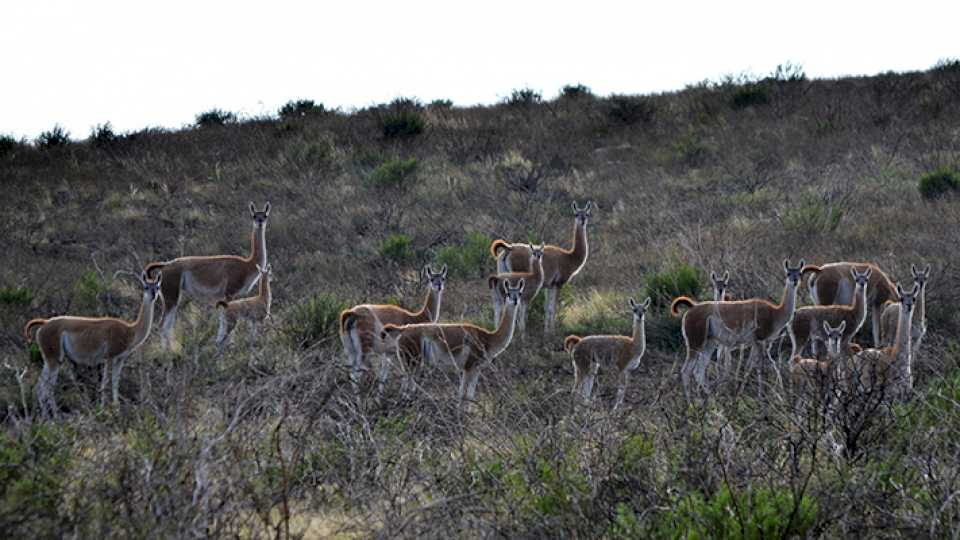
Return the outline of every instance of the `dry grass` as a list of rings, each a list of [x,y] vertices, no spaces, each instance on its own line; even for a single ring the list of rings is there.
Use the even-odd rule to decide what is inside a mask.
[[[767,103],[747,106],[734,83],[698,87],[645,99],[642,115],[626,123],[624,103],[589,97],[518,106],[418,109],[427,121],[422,134],[384,139],[385,108],[167,132],[147,129],[98,148],[78,143],[42,151],[25,147],[0,162],[6,259],[0,287],[30,289],[28,302],[0,304],[1,400],[5,414],[0,475],[0,528],[21,536],[159,536],[452,537],[667,536],[705,530],[733,537],[763,512],[731,504],[717,515],[708,505],[728,492],[765,496],[767,489],[797,503],[762,536],[952,536],[960,527],[957,430],[960,426],[958,255],[960,208],[954,198],[925,202],[916,187],[923,172],[960,165],[960,107],[956,69],[829,81],[767,81]],[[685,265],[731,273],[731,295],[779,297],[782,287],[781,261],[873,260],[897,279],[908,280],[910,263],[929,263],[928,336],[916,359],[916,392],[904,405],[842,397],[835,405],[793,399],[787,390],[756,402],[752,376],[718,383],[715,399],[688,407],[679,389],[679,324],[660,312],[648,317],[648,354],[632,379],[624,409],[612,416],[613,381],[601,379],[595,407],[575,407],[571,401],[572,369],[557,340],[543,340],[536,323],[483,374],[476,403],[461,411],[453,405],[457,375],[441,366],[419,370],[420,391],[408,400],[399,395],[396,371],[384,400],[352,401],[338,341],[328,334],[303,347],[282,336],[300,303],[319,293],[347,302],[392,300],[418,308],[424,294],[416,274],[443,246],[463,244],[467,234],[567,244],[572,239],[571,199],[598,205],[589,228],[591,256],[567,295],[566,327],[630,331],[624,299],[645,289],[644,275]],[[125,368],[119,408],[96,406],[97,370],[68,368],[59,392],[65,418],[43,423],[22,406],[16,374],[28,367],[23,383],[28,392],[40,369],[27,353],[19,330],[30,317],[75,312],[84,301],[102,313],[133,317],[137,292],[112,273],[187,254],[247,253],[250,227],[246,202],[273,204],[267,236],[275,280],[275,327],[250,344],[240,327],[223,357],[215,356],[213,312],[199,304],[180,313],[178,351],[164,354],[153,337]],[[490,321],[485,280],[475,275],[449,281],[442,308],[444,320]],[[366,179],[383,162],[416,157],[416,172],[396,185],[374,187]],[[383,240],[398,233],[410,238],[414,257],[401,265],[378,256]],[[79,297],[76,282],[92,270],[100,287]],[[809,523],[801,519],[801,499],[816,505]]]

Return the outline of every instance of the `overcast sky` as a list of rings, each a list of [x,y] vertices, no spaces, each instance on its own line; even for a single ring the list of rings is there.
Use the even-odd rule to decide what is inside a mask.
[[[198,112],[216,107],[248,115],[269,114],[290,99],[309,98],[331,107],[361,107],[410,95],[426,101],[445,97],[460,105],[496,102],[515,88],[530,87],[552,98],[564,84],[582,82],[598,94],[655,92],[682,88],[688,83],[746,71],[761,75],[788,61],[802,65],[811,78],[930,68],[939,58],[960,57],[960,1],[873,2],[837,0],[721,2],[663,1],[646,3],[598,0],[574,2],[476,1],[428,1],[250,2],[99,0],[6,0],[0,8],[1,74],[0,133],[31,138],[59,122],[76,138],[86,138],[92,126],[110,121],[118,132],[152,126],[178,127],[191,123]]]

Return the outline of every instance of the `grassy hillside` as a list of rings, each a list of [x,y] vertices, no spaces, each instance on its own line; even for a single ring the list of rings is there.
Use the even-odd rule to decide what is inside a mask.
[[[0,267],[0,398],[5,422],[0,441],[0,528],[20,535],[212,536],[667,537],[700,531],[728,537],[951,536],[959,531],[960,375],[958,244],[960,237],[960,62],[944,62],[926,72],[812,81],[792,67],[763,78],[732,78],[662,95],[597,97],[581,86],[565,87],[553,101],[521,89],[496,106],[467,108],[405,99],[348,114],[293,102],[276,118],[239,120],[219,110],[203,114],[195,128],[116,134],[103,127],[81,143],[50,133],[34,144],[0,138],[4,266]],[[783,261],[871,260],[908,285],[911,263],[933,265],[925,309],[929,331],[914,361],[915,393],[908,402],[858,401],[835,407],[792,398],[789,388],[757,401],[753,376],[723,378],[710,402],[687,406],[678,381],[684,346],[678,324],[664,309],[675,294],[709,295],[708,272],[730,270],[733,296],[780,298]],[[435,367],[417,374],[422,390],[408,400],[400,396],[397,368],[383,400],[353,401],[334,325],[339,309],[365,300],[418,307],[426,293],[417,276],[424,263],[451,267],[441,318],[493,324],[485,276],[495,269],[486,247],[496,237],[570,245],[574,221],[569,202],[594,200],[587,265],[562,295],[562,332],[629,333],[628,297],[652,296],[656,305],[647,322],[648,349],[618,414],[609,414],[614,381],[602,378],[593,407],[576,407],[571,403],[572,368],[558,337],[547,340],[534,308],[528,339],[513,344],[482,376],[476,405],[455,407],[456,373]],[[98,369],[62,369],[59,422],[42,422],[23,406],[41,367],[20,333],[28,318],[66,313],[134,318],[140,297],[133,280],[115,271],[137,271],[150,261],[199,254],[246,254],[250,248],[248,201],[273,203],[266,239],[274,274],[274,321],[254,344],[240,327],[223,357],[216,356],[213,310],[196,302],[180,314],[177,351],[162,352],[156,335],[126,364],[119,407],[97,406]]]

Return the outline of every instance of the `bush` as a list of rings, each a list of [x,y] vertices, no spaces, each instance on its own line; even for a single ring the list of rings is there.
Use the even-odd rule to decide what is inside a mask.
[[[222,126],[229,123],[233,123],[237,121],[237,117],[235,113],[216,108],[205,112],[199,113],[196,117],[196,126],[201,127]]]
[[[575,85],[566,85],[561,88],[560,93],[560,98],[571,100],[585,98],[593,96],[591,88],[579,83]]]
[[[770,103],[770,90],[767,84],[760,82],[755,83],[749,83],[739,86],[734,92],[730,101],[731,108],[735,110],[740,110],[749,107],[766,105]]]
[[[822,234],[828,234],[836,231],[844,215],[844,211],[840,204],[823,201],[815,197],[805,197],[805,198],[784,210],[779,215],[779,219],[784,229],[792,233],[805,236],[812,236]]]
[[[35,141],[37,146],[43,150],[48,150],[54,148],[65,146],[70,142],[69,137],[69,132],[59,125],[55,125],[53,129],[41,133]]]
[[[110,122],[103,123],[105,124],[95,126],[91,132],[89,142],[98,148],[105,148],[111,145],[117,141],[118,137],[113,130]]]
[[[412,111],[400,111],[387,115],[383,120],[383,134],[385,139],[398,138],[406,138],[421,134],[425,130],[426,124],[425,120],[418,112]]]
[[[53,533],[60,525],[58,515],[64,502],[63,498],[67,483],[71,452],[71,438],[67,428],[62,428],[55,424],[33,424],[20,433],[7,430],[0,434],[0,487],[0,514],[6,524],[5,528],[9,537],[58,536]],[[51,527],[47,534],[40,533],[47,527]]]
[[[289,119],[298,118],[322,114],[325,110],[323,104],[316,104],[313,100],[303,99],[289,101],[279,109],[278,114],[281,119]]]
[[[607,116],[613,121],[621,124],[628,125],[634,124],[639,122],[648,123],[653,120],[655,112],[655,106],[650,98],[641,96],[612,95],[607,101]]]
[[[918,188],[922,197],[929,200],[938,199],[948,194],[956,192],[960,186],[960,174],[954,171],[944,168],[924,174],[920,179]]]
[[[818,510],[816,503],[804,495],[797,502],[791,491],[782,489],[761,488],[744,492],[734,497],[725,486],[707,501],[698,493],[694,492],[681,499],[674,508],[660,515],[653,536],[660,538],[734,538],[739,539],[782,538],[804,538],[815,522]]]
[[[529,88],[524,88],[522,89],[515,89],[512,91],[510,96],[505,99],[505,103],[508,105],[518,107],[527,107],[542,103],[542,95],[541,93]]]
[[[453,107],[453,101],[449,99],[435,99],[428,105],[432,108],[445,109],[449,109]]]
[[[74,282],[71,308],[87,313],[91,314],[100,312],[100,295],[105,292],[105,287],[96,271],[88,271],[81,276],[78,280]]]
[[[950,58],[945,58],[937,61],[937,63],[932,67],[932,71],[943,73],[960,73],[960,59]]]
[[[0,291],[0,304],[23,306],[29,305],[33,298],[33,293],[30,289],[24,288],[2,288]]]
[[[350,307],[349,304],[329,293],[320,293],[312,296],[290,309],[280,330],[280,334],[284,337],[291,346],[304,349],[333,340],[338,336],[339,316],[342,311]]]
[[[16,139],[10,136],[4,135],[0,135],[0,159],[14,156],[17,149],[20,145],[20,142]]]
[[[385,162],[372,171],[368,178],[368,183],[376,187],[391,188],[406,188],[414,178],[418,164],[416,157],[411,157],[406,159],[396,159]]]
[[[414,254],[409,237],[403,234],[391,234],[382,243],[379,250],[380,256],[388,259],[398,264],[405,263],[413,259]]]
[[[461,244],[443,246],[437,250],[435,259],[438,265],[447,265],[451,276],[462,279],[468,279],[478,277],[483,277],[488,270],[489,253],[488,248],[492,239],[482,233],[476,232],[468,232]]]
[[[647,276],[645,288],[642,297],[649,296],[652,300],[652,305],[658,308],[668,308],[675,297],[682,296],[688,296],[695,299],[699,298],[701,291],[701,284],[704,279],[702,272],[698,269],[684,263],[681,263],[672,270],[651,273]]]
[[[632,331],[632,316],[629,315],[626,298],[610,293],[602,293],[594,289],[586,298],[579,298],[563,311],[563,326],[565,332],[583,336],[598,334],[609,334],[630,335]]]

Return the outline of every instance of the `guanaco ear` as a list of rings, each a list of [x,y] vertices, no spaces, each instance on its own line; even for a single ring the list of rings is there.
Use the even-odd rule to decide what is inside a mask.
[[[651,304],[651,297],[648,296],[643,302],[642,305],[644,309],[648,309]]]
[[[725,282],[729,280],[729,271],[725,271],[723,277],[723,281],[725,281]]]
[[[156,279],[155,283],[157,287],[160,287],[162,280],[162,271],[157,271],[156,275]]]
[[[838,329],[841,334],[843,333],[846,327],[846,320],[842,321]]]
[[[872,273],[872,267],[867,267],[862,275],[867,278],[868,278],[868,280]]]
[[[853,279],[856,280],[858,277],[858,273],[856,269],[856,268],[851,266],[849,270],[849,272]]]
[[[268,201],[265,206],[264,211],[265,215],[268,216],[269,216],[271,207],[271,203]]]
[[[798,264],[798,270],[802,269],[805,265],[805,260],[801,258]]]
[[[442,278],[446,279],[448,272],[448,268],[447,264],[444,264],[442,268],[440,273]]]
[[[249,208],[251,215],[251,216],[255,216],[256,212],[255,206],[253,202],[251,202],[253,201],[249,202]]]
[[[519,281],[518,287],[517,288],[519,293],[522,293],[524,289],[525,285],[525,281],[522,277]]]
[[[896,291],[898,295],[902,300],[903,295],[904,297],[904,292],[899,282],[897,282],[896,285]]]
[[[592,200],[588,200],[585,205],[584,210],[589,213],[591,210],[593,206],[593,204]]]
[[[631,308],[631,309],[635,309],[637,307],[637,303],[634,298],[629,298],[629,304]]]
[[[825,334],[829,334],[832,330],[828,322],[826,321],[822,321],[822,326]]]
[[[784,259],[783,262],[783,264],[785,271],[789,271],[790,270],[789,261],[788,259]]]
[[[928,263],[925,267],[923,272],[924,276],[929,276],[931,269],[931,265],[929,264]]]
[[[719,280],[718,279],[716,273],[713,271],[711,271],[710,275],[711,281],[715,282]]]
[[[915,283],[912,290],[912,296],[914,296],[918,295],[920,289],[920,285]]]
[[[139,278],[141,285],[146,286],[148,279],[147,273],[143,270],[142,272],[139,277]]]

